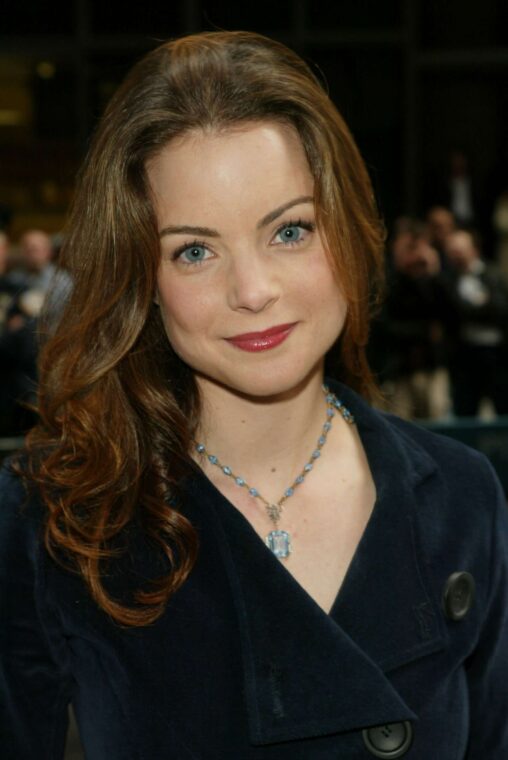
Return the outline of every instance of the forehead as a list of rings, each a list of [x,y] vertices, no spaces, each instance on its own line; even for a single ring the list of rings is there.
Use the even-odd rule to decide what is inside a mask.
[[[28,245],[49,246],[50,242],[48,237],[44,233],[35,231],[26,233],[22,238],[22,242],[24,245]]]
[[[453,218],[452,214],[444,209],[432,211],[429,215],[429,223],[437,225],[453,225]]]
[[[459,232],[451,235],[448,239],[450,249],[451,248],[459,248],[461,249],[466,248],[473,247],[473,240],[469,233],[465,232]]]
[[[270,121],[249,123],[220,131],[193,131],[168,143],[161,152],[147,163],[147,172],[158,212],[199,216],[201,220],[209,211],[218,212],[262,209],[282,203],[288,198],[301,194],[312,194],[314,182],[300,138],[295,129],[288,125]]]

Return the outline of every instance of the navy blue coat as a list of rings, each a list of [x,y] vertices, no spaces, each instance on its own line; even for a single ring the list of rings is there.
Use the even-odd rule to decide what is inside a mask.
[[[377,488],[377,503],[330,613],[324,613],[265,546],[246,519],[199,472],[188,481],[185,511],[199,530],[201,549],[195,569],[155,625],[130,630],[116,625],[91,601],[79,576],[64,571],[50,560],[40,542],[42,506],[33,497],[22,511],[25,494],[19,482],[6,468],[1,476],[0,537],[0,756],[5,760],[61,760],[63,752],[67,705],[73,701],[88,760],[345,760],[403,756],[411,760],[506,760],[508,753],[508,517],[504,496],[486,459],[458,444],[371,409],[351,391],[338,385],[337,392],[354,413]],[[127,599],[128,589],[161,572],[153,553],[134,529],[131,536],[133,548],[107,579],[112,593]],[[476,594],[465,616],[456,620],[442,599],[450,575],[466,571],[474,577]]]

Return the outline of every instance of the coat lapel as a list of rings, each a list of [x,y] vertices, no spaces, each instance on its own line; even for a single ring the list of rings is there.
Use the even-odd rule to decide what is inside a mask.
[[[266,547],[241,514],[221,503],[222,497],[217,492],[213,499],[217,519],[217,533],[232,591],[240,628],[245,691],[251,742],[257,745],[347,731],[370,725],[415,719],[414,715],[397,693],[378,667],[331,617],[325,614]]]
[[[363,727],[417,719],[384,673],[400,665],[443,648],[447,637],[440,612],[427,589],[416,521],[417,495],[436,469],[433,461],[424,451],[347,388],[334,386],[334,391],[354,413],[377,488],[377,503],[329,616],[324,612],[265,546],[247,521],[203,475],[189,484],[191,494],[213,507],[209,513],[230,584],[240,631],[246,703],[252,744],[264,744],[355,730]]]
[[[336,391],[354,408],[358,427],[377,489],[376,506],[352,561],[340,592],[331,611],[332,616],[366,653],[386,672],[412,660],[443,648],[448,638],[438,600],[433,598],[426,576],[425,549],[420,543],[419,520],[424,512],[429,490],[428,486],[436,476],[436,463],[419,444],[385,416],[373,410],[348,389],[340,385]]]

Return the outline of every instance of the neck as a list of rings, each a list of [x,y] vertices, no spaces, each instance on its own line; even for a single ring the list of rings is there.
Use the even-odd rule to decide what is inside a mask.
[[[197,437],[199,441],[205,444],[208,453],[217,455],[222,463],[229,465],[236,474],[247,479],[262,490],[274,490],[274,495],[285,488],[308,460],[322,429],[326,416],[326,403],[322,387],[322,372],[318,371],[295,390],[275,396],[259,398],[235,393],[223,386],[198,380],[203,400],[203,411]],[[213,480],[217,477],[214,466],[200,462]]]

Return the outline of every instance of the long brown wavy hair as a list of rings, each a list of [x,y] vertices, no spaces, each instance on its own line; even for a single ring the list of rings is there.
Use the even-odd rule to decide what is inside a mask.
[[[60,261],[71,274],[75,285],[63,313],[41,350],[38,407],[40,422],[29,434],[24,456],[16,468],[37,487],[47,508],[45,543],[50,554],[80,572],[97,604],[121,625],[147,625],[161,614],[169,597],[188,578],[199,549],[195,531],[178,507],[179,485],[193,466],[189,451],[201,408],[192,371],[171,351],[154,298],[160,251],[156,219],[145,170],[146,162],[175,137],[191,130],[223,129],[242,122],[276,120],[292,125],[299,133],[314,178],[317,223],[348,304],[347,320],[341,337],[328,359],[335,359],[338,377],[369,398],[375,387],[365,356],[369,319],[382,279],[383,227],[379,219],[368,174],[348,128],[308,65],[284,45],[251,32],[223,32],[192,35],[161,45],[136,64],[111,101],[99,125],[81,173]],[[105,586],[106,569],[118,559],[120,538],[132,524],[140,525],[151,544],[163,554],[165,571],[148,587],[133,590],[132,603],[114,597]]]

